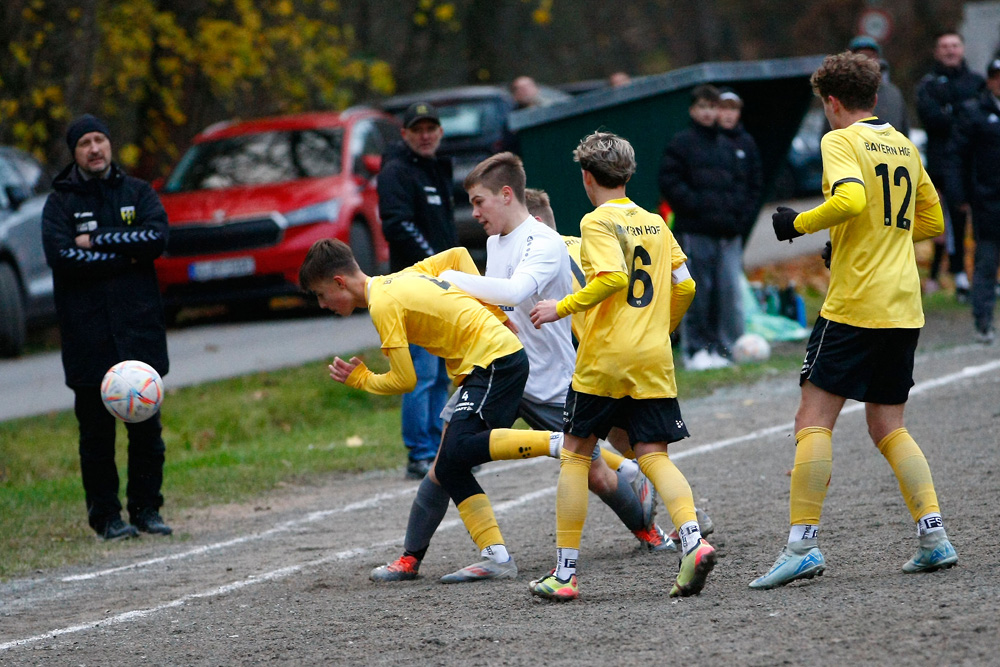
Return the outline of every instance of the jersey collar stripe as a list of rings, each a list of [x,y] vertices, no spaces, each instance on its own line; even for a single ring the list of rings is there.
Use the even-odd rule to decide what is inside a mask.
[[[884,130],[890,128],[890,124],[875,117],[859,120],[855,124],[866,126],[874,130]]]

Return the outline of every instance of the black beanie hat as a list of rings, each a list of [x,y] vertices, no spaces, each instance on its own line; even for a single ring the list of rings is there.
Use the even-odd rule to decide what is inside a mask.
[[[101,120],[90,114],[85,114],[74,121],[70,124],[67,130],[66,139],[70,154],[74,153],[77,143],[81,137],[90,132],[99,132],[110,138],[110,132],[108,128]]]

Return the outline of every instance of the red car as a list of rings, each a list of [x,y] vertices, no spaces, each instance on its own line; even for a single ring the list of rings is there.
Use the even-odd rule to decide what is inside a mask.
[[[310,245],[319,238],[337,238],[350,244],[362,269],[371,275],[382,272],[388,263],[388,247],[381,233],[375,179],[384,146],[400,137],[398,121],[378,110],[357,108],[337,113],[319,112],[213,125],[197,136],[167,180],[158,189],[171,226],[166,252],[157,262],[157,271],[169,314],[184,305],[226,303],[245,306],[266,304],[271,297],[298,293],[297,272]]]

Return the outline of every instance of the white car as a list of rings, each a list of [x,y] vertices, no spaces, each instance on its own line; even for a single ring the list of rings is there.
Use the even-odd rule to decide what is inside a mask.
[[[46,262],[42,245],[41,218],[51,179],[46,169],[28,154],[14,148],[0,147],[0,357],[15,357],[22,352],[29,323],[53,321],[55,313],[52,274]]]

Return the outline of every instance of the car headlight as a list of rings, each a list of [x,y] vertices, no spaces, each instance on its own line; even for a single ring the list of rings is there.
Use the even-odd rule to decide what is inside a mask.
[[[292,211],[284,215],[284,217],[288,226],[296,226],[321,222],[333,222],[338,219],[341,207],[341,199],[332,199],[327,201]]]

